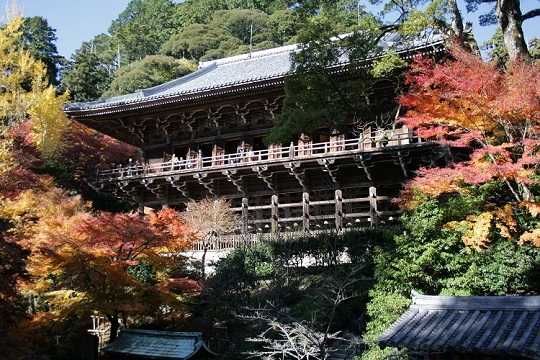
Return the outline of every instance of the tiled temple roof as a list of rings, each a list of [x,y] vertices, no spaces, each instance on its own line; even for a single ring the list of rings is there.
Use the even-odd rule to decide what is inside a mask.
[[[103,109],[126,106],[148,102],[153,102],[171,98],[186,97],[189,101],[190,95],[208,92],[218,92],[244,85],[254,84],[275,79],[282,82],[285,75],[290,71],[292,66],[291,54],[298,49],[295,44],[281,47],[254,52],[250,54],[239,55],[218,60],[201,63],[197,71],[161,85],[137,91],[135,93],[88,102],[67,104],[64,109],[66,112]],[[431,46],[435,46],[442,43],[442,37],[436,34],[408,41],[405,46],[401,45],[397,50],[403,52],[410,52]],[[389,34],[381,40],[380,45],[383,49],[387,49],[398,43],[399,37],[395,34]]]
[[[202,339],[202,333],[198,332],[176,332],[147,330],[127,329],[123,329],[120,333],[117,339],[101,351],[110,354],[141,358],[168,360],[181,360],[190,358],[200,351],[204,351],[214,356],[218,356],[208,348]]]
[[[473,296],[469,297],[453,296],[428,296],[416,294],[409,309],[375,341],[382,347],[396,347],[424,353],[444,353],[477,354],[496,356],[516,356],[540,360],[540,296]]]

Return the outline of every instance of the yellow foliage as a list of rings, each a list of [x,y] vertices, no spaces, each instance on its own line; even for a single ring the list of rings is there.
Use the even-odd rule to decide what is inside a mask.
[[[13,157],[13,148],[12,139],[8,137],[4,137],[0,129],[0,178],[3,174],[7,173],[17,166],[17,164]]]
[[[533,244],[538,247],[540,247],[540,229],[539,228],[523,233],[520,237],[520,244],[525,244],[523,243],[529,242]]]
[[[71,216],[75,214],[89,209],[90,204],[83,202],[79,196],[67,196],[63,190],[53,187],[51,182],[51,188],[45,192],[31,189],[23,192],[16,198],[12,200],[5,200],[4,206],[0,207],[0,218],[9,219],[13,227],[11,232],[15,234],[32,234],[34,231],[33,225],[42,218],[55,218],[60,215]]]
[[[500,231],[500,235],[508,239],[512,237],[510,232],[514,232],[517,231],[517,223],[513,216],[513,210],[511,204],[506,204],[502,209],[498,209],[493,211],[494,214],[498,220],[495,224]]]
[[[33,124],[32,133],[36,143],[37,147],[41,150],[44,157],[49,158],[53,156],[55,151],[60,148],[62,135],[68,128],[68,120],[62,109],[63,104],[68,101],[68,94],[66,93],[60,96],[56,96],[56,91],[52,86],[43,91],[42,95],[35,105],[30,108],[28,113],[33,116]]]
[[[21,36],[21,27],[23,23],[23,19],[17,9],[15,2],[8,18],[8,23],[0,27],[0,84],[0,134],[15,123],[26,121],[31,114],[36,119],[34,131],[38,147],[42,150],[45,157],[50,156],[59,144],[60,136],[67,126],[67,119],[61,110],[63,105],[68,99],[68,94],[57,96],[54,87],[50,86],[46,74],[46,68],[42,62],[33,58],[28,51],[23,50],[15,44]],[[0,162],[6,157],[0,148]]]
[[[540,203],[528,201],[525,201],[520,204],[520,207],[525,208],[526,208],[533,217],[538,217],[540,214]]]
[[[493,214],[490,212],[485,212],[478,215],[469,215],[466,220],[457,222],[455,221],[449,223],[445,226],[451,229],[465,228],[462,238],[463,241],[468,248],[478,251],[482,251],[490,241],[488,236],[490,231]]]

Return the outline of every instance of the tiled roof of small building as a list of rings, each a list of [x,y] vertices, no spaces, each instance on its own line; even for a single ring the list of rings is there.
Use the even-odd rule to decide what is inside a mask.
[[[182,360],[191,358],[200,351],[205,351],[210,354],[217,356],[217,354],[208,349],[202,338],[202,333],[198,332],[176,332],[147,330],[129,329],[124,329],[120,333],[117,339],[101,351],[111,354],[142,358],[166,360]]]
[[[214,92],[221,91],[242,85],[278,79],[282,82],[284,77],[292,68],[291,54],[298,49],[296,44],[274,48],[202,63],[196,72],[157,86],[141,90],[134,93],[82,103],[66,104],[65,111],[89,110],[124,106],[132,104],[157,101],[174,97],[186,96],[210,91]],[[440,35],[431,33],[425,37],[410,40],[396,49],[400,51],[410,51],[432,45],[440,44],[442,40]],[[387,49],[398,43],[399,38],[397,34],[389,34],[381,40],[380,45],[383,49]]]
[[[469,297],[451,296],[429,296],[416,294],[413,303],[407,311],[375,341],[382,347],[390,347],[403,348],[424,353],[446,353],[477,354],[505,356],[517,356],[535,359],[540,359],[540,296],[488,296],[484,297],[474,296]]]

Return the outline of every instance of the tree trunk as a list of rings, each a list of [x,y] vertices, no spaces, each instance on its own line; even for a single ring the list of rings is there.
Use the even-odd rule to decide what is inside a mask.
[[[502,30],[504,39],[504,42],[508,52],[510,60],[520,59],[524,61],[530,61],[531,59],[524,37],[522,27],[522,15],[519,0],[498,0],[495,13]]]
[[[209,240],[205,240],[203,248],[203,253],[201,259],[201,275],[203,280],[206,280],[205,265],[207,252],[209,247],[210,247]]]
[[[463,19],[456,0],[449,0],[448,4],[450,11],[452,19],[451,26],[452,32],[460,41],[464,46],[469,48],[471,52],[475,54],[480,57],[481,55],[478,45],[472,33],[472,29],[468,26],[464,26]]]
[[[112,343],[117,338],[119,326],[119,318],[117,313],[116,313],[112,315],[108,314],[106,315],[111,325],[110,330],[109,344],[110,343]]]
[[[452,17],[452,22],[451,24],[454,35],[458,37],[461,40],[463,40],[463,34],[464,30],[463,26],[463,22],[461,14],[457,5],[457,1],[455,0],[450,0],[449,3],[450,12]]]

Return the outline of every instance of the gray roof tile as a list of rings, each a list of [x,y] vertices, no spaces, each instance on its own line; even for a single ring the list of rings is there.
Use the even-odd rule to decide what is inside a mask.
[[[540,360],[540,296],[492,296],[480,297],[436,296],[416,295],[409,309],[375,341],[382,347],[394,347],[429,353],[460,353],[494,355],[521,356]]]
[[[297,49],[297,45],[289,45],[277,48],[259,51],[249,54],[239,55],[218,60],[201,63],[199,70],[183,77],[151,88],[140,90],[135,93],[88,102],[67,104],[64,109],[68,112],[73,111],[111,108],[152,101],[201,93],[210,91],[214,92],[241,85],[249,84],[276,79],[282,79],[292,68],[291,54]],[[409,51],[424,47],[442,43],[442,38],[435,33],[428,36],[408,41],[406,46],[397,47],[398,51]],[[381,47],[387,49],[397,42],[396,34],[388,34],[381,42]]]
[[[117,339],[112,343],[103,349],[103,352],[112,354],[132,356],[151,359],[174,360],[181,360],[190,358],[202,349],[213,355],[217,355],[208,349],[202,338],[202,333],[198,332],[176,332],[145,330],[131,329],[124,329],[120,333]]]

